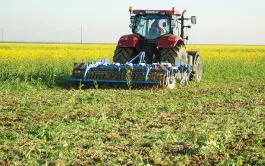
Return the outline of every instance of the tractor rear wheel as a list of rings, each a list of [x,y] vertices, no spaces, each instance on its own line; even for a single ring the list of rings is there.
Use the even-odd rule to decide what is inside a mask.
[[[122,47],[117,47],[114,53],[113,62],[115,62],[119,63],[124,64],[132,60],[136,55],[136,50],[134,48],[126,47],[128,48]]]
[[[194,80],[200,82],[202,79],[202,73],[203,71],[202,66],[203,68],[202,58],[198,55],[194,61],[193,70],[191,74],[191,80]]]
[[[160,62],[167,62],[175,65],[178,59],[179,59],[185,62],[186,64],[188,59],[188,54],[187,54],[185,46],[182,44],[180,44],[175,47],[173,48],[163,48],[160,52]]]

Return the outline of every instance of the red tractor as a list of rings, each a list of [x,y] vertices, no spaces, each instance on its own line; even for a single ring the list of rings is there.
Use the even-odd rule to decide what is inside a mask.
[[[132,10],[130,6],[131,22],[130,27],[131,27],[133,34],[122,36],[119,41],[113,57],[113,63],[110,63],[110,59],[101,59],[97,62],[79,63],[75,63],[71,79],[71,81],[79,83],[113,83],[126,83],[127,85],[136,84],[142,84],[157,85],[166,88],[174,89],[176,82],[185,85],[192,79],[200,81],[202,77],[202,59],[196,51],[186,51],[185,40],[188,40],[188,37],[184,35],[184,29],[192,27],[189,25],[184,25],[184,21],[191,20],[191,24],[196,24],[196,17],[186,18],[184,16],[185,10],[182,14],[174,8],[171,10]]]
[[[131,23],[130,26],[133,34],[125,35],[120,38],[116,49],[114,53],[113,62],[117,62],[123,64],[127,63],[136,56],[142,51],[146,52],[145,53],[145,59],[146,63],[150,64],[155,63],[160,63],[167,62],[175,65],[179,59],[193,66],[193,70],[191,74],[191,79],[194,78],[198,81],[200,81],[202,77],[202,60],[196,51],[186,51],[185,40],[188,40],[188,36],[185,37],[184,32],[184,28],[191,28],[191,25],[184,25],[184,21],[192,20],[191,21],[192,24],[196,24],[196,16],[192,16],[191,18],[185,18],[184,16],[186,9],[182,14],[177,10],[173,6],[172,10],[133,10],[130,6],[129,11],[131,16],[130,19]],[[188,62],[190,56],[191,62]]]

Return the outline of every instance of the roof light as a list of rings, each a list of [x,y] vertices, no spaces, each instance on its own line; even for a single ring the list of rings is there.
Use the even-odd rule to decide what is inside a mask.
[[[159,12],[160,11],[148,10],[147,9],[146,14],[158,14]]]
[[[165,15],[167,13],[165,12],[160,12],[161,15]]]
[[[172,7],[172,12],[174,15],[175,11],[175,7]]]

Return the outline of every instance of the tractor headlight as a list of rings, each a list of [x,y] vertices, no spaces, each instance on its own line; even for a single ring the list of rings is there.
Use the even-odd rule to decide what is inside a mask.
[[[168,41],[170,41],[174,42],[176,37],[174,35],[170,35],[168,38]]]

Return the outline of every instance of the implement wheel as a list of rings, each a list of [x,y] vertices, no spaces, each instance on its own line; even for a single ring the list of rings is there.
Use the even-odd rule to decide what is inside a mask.
[[[191,74],[191,80],[194,80],[200,82],[202,79],[202,73],[203,71],[202,66],[203,68],[202,58],[198,55],[194,61],[193,70]]]
[[[113,62],[115,62],[119,63],[124,64],[132,60],[137,54],[136,55],[136,50],[133,48],[128,47],[128,48],[121,47],[117,47],[114,53]]]
[[[185,62],[186,64],[188,59],[188,54],[187,54],[185,46],[183,44],[179,44],[174,48],[165,48],[161,49],[160,54],[160,62],[167,62],[172,64],[175,65],[178,59],[179,59]]]

